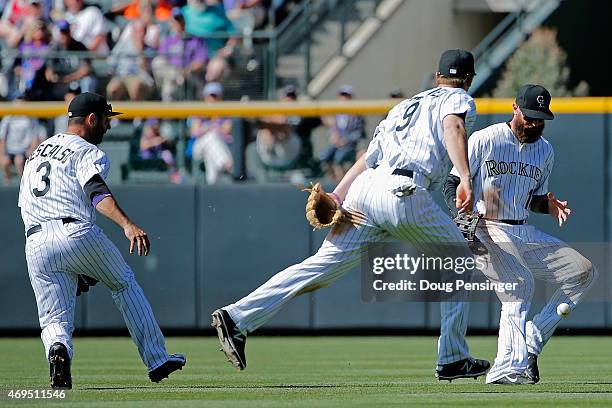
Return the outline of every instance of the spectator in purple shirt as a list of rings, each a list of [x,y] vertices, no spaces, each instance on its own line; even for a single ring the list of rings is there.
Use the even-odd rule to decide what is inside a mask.
[[[189,36],[185,33],[185,21],[180,8],[174,8],[172,14],[171,23],[172,33],[163,39],[160,44],[158,57],[153,60],[153,72],[161,94],[163,101],[175,100],[185,96],[195,97],[195,95],[181,95],[181,91],[186,84],[193,89],[201,89],[204,83],[208,54],[206,45],[203,39]]]
[[[173,154],[171,148],[173,143],[163,135],[159,120],[156,118],[150,118],[145,121],[140,141],[140,158],[144,160],[161,160],[170,172],[170,180],[174,183],[180,182],[180,174],[177,170]]]
[[[26,41],[19,48],[21,60],[16,69],[19,79],[19,91],[24,92],[29,94],[31,98],[40,99],[44,96],[42,94],[45,89],[46,82],[44,74],[46,55],[49,50],[50,34],[44,21],[42,20],[36,20],[26,35]]]
[[[365,123],[363,117],[345,114],[338,114],[331,118],[327,118],[326,123],[330,128],[330,144],[320,153],[320,160],[329,178],[337,182],[341,180],[348,168],[356,159],[356,153],[359,140],[365,137]],[[338,91],[338,99],[342,101],[347,101],[353,99],[353,88],[349,85],[342,85]]]

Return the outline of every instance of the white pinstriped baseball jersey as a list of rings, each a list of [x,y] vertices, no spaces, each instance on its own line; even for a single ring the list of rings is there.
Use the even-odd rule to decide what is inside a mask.
[[[74,326],[74,311],[76,302],[77,274],[83,274],[101,281],[110,291],[117,307],[123,316],[133,340],[137,346],[142,359],[151,371],[168,360],[163,337],[150,305],[131,270],[116,247],[95,224],[95,209],[83,190],[84,185],[96,174],[106,178],[110,169],[107,155],[94,145],[75,135],[61,133],[49,139],[39,146],[27,161],[20,188],[19,203],[26,231],[37,225],[40,229],[26,237],[26,258],[30,279],[36,298],[46,359],[52,344],[59,342],[65,345],[71,358],[73,354],[72,333]],[[73,218],[79,221],[64,223],[62,218]]]
[[[19,198],[19,204],[26,231],[33,226],[41,224],[46,221],[69,217],[94,224],[96,213],[91,201],[83,191],[83,187],[95,174],[99,174],[105,180],[110,169],[110,163],[105,153],[79,136],[68,134],[59,134],[40,144],[27,161],[21,183]]]
[[[568,303],[573,308],[579,303],[597,278],[597,272],[591,262],[565,243],[527,224],[515,225],[493,220],[525,220],[529,214],[529,205],[533,195],[545,195],[548,191],[548,181],[554,164],[554,153],[552,145],[542,137],[532,143],[520,143],[507,123],[498,123],[476,132],[468,139],[468,152],[476,209],[489,220],[482,220],[476,232],[477,238],[486,245],[488,252],[485,256],[488,267],[482,270],[491,281],[519,284],[512,297],[499,297],[502,303],[497,357],[486,378],[488,384],[507,376],[522,374],[528,366],[528,353],[539,355],[561,320],[555,311],[559,303]],[[540,279],[555,282],[560,286],[542,309],[529,322],[527,317],[534,293],[534,276]],[[459,176],[454,168],[450,173]]]
[[[520,143],[507,123],[498,123],[476,132],[468,139],[468,152],[477,212],[490,219],[511,220],[525,220],[529,215],[529,205],[533,195],[545,195],[548,191],[548,180],[552,170],[554,161],[554,153],[552,145],[542,137],[532,143]],[[458,176],[458,172],[453,168],[451,173]]]
[[[362,255],[370,243],[398,240],[417,246],[435,243],[461,243],[459,250],[465,258],[472,256],[460,232],[444,211],[433,201],[428,189],[447,175],[450,166],[443,135],[443,118],[450,114],[465,114],[467,128],[472,126],[476,114],[474,101],[463,89],[440,87],[423,92],[395,106],[379,126],[365,156],[368,167],[351,184],[343,204],[343,209],[361,212],[367,220],[362,224],[336,226],[327,237],[317,253],[298,264],[289,267],[275,275],[253,292],[236,302],[224,307],[240,331],[248,335],[269,320],[289,301],[298,295],[327,286],[358,265]],[[450,301],[441,303],[441,333],[438,344],[438,365],[448,364],[471,357],[465,336],[468,321],[469,303]],[[416,189],[408,196],[396,196],[397,188],[412,186]],[[393,168],[417,171],[414,177],[393,174]]]
[[[392,168],[406,169],[416,171],[427,178],[431,184],[438,184],[447,176],[450,163],[444,140],[443,119],[450,114],[465,115],[465,126],[468,131],[473,126],[476,116],[476,110],[474,100],[463,88],[437,87],[418,94],[412,98],[403,101],[394,107],[376,129],[374,137],[368,148],[366,155],[366,162],[369,167],[375,167],[379,165],[386,165]]]

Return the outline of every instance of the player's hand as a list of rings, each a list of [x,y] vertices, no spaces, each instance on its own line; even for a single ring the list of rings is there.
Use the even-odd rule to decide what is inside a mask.
[[[561,227],[571,213],[571,209],[567,208],[568,202],[566,201],[561,201],[556,198],[552,192],[548,192],[547,195],[549,212],[550,216],[558,220],[559,226]]]
[[[460,183],[457,188],[456,198],[455,203],[457,209],[460,214],[471,210],[473,202],[473,193],[471,183],[469,179],[462,179]]]
[[[139,227],[135,223],[130,223],[124,227],[124,231],[125,235],[130,242],[130,254],[133,254],[136,247],[138,256],[147,256],[149,252],[150,248],[150,243],[146,233]]]

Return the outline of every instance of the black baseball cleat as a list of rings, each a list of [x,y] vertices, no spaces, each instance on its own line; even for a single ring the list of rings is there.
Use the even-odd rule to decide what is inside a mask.
[[[534,384],[539,382],[540,381],[540,377],[539,370],[537,362],[538,356],[532,353],[528,353],[528,366],[525,371],[524,374],[531,379],[532,379]]]
[[[182,370],[186,363],[186,358],[181,354],[172,354],[167,361],[160,366],[149,372],[149,377],[152,382],[158,383],[169,376],[173,372],[178,370]]]
[[[435,376],[438,381],[447,380],[450,382],[454,379],[463,378],[472,378],[476,379],[480,376],[486,374],[490,368],[490,364],[487,360],[468,358],[469,359],[464,359],[451,363],[437,366]]]
[[[244,370],[246,367],[246,357],[245,353],[246,335],[242,334],[240,330],[236,326],[229,314],[224,309],[217,309],[212,314],[212,325],[217,331],[221,349],[225,354],[230,362],[239,370]]]
[[[535,384],[534,380],[524,374],[508,374],[488,384],[509,385],[528,385]]]
[[[52,389],[72,389],[72,382],[70,366],[71,362],[66,346],[62,343],[56,342],[51,347],[49,353],[50,375],[50,384]]]

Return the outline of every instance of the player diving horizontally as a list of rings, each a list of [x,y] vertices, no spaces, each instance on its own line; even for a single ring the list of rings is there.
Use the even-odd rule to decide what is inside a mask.
[[[26,257],[31,284],[35,294],[46,357],[50,364],[51,387],[56,388],[72,388],[70,364],[73,356],[72,333],[77,290],[88,291],[88,285],[100,281],[109,288],[115,303],[122,315],[143,361],[148,368],[150,381],[158,382],[185,365],[185,357],[179,354],[167,355],[164,339],[150,305],[130,268],[116,247],[95,223],[96,210],[122,227],[126,237],[130,242],[130,253],[137,249],[138,255],[148,255],[150,245],[146,233],[129,219],[119,206],[104,181],[110,169],[109,159],[97,146],[109,128],[109,118],[117,114],[101,95],[89,93],[77,95],[69,106],[69,126],[67,131],[53,136],[40,145],[27,160],[20,188],[19,205],[25,227],[26,243]]]
[[[526,223],[530,211],[550,215],[562,225],[571,213],[566,201],[559,201],[547,188],[554,161],[553,147],[543,136],[544,120],[552,120],[554,116],[549,108],[551,96],[544,87],[537,85],[525,85],[518,92],[513,108],[513,117],[510,122],[498,123],[476,132],[469,138],[468,147],[471,174],[474,185],[475,208],[483,217],[476,228],[476,237],[486,246],[488,267],[483,271],[492,282],[518,283],[515,294],[497,293],[502,303],[497,355],[493,366],[487,375],[485,382],[499,384],[534,384],[540,380],[537,358],[562,318],[556,312],[558,305],[566,302],[573,310],[597,278],[597,271],[591,262],[562,241],[534,228]],[[534,275],[539,278],[558,283],[559,287],[545,306],[531,321],[526,321],[534,290]],[[454,168],[448,178],[444,190],[447,203],[451,209],[455,207],[455,189],[460,185],[459,170]]]
[[[245,344],[247,335],[263,325],[289,301],[299,295],[327,286],[359,264],[362,251],[368,243],[396,240],[424,246],[433,243],[461,243],[460,253],[467,258],[472,256],[458,228],[433,200],[429,191],[444,180],[450,160],[460,170],[461,180],[458,190],[462,199],[459,203],[460,208],[471,208],[473,198],[467,152],[466,129],[474,123],[476,113],[474,101],[467,93],[474,74],[474,59],[470,52],[462,50],[449,50],[442,54],[436,76],[437,87],[423,92],[398,104],[378,126],[367,151],[352,167],[331,194],[344,209],[350,212],[363,214],[365,221],[361,223],[337,225],[326,238],[317,253],[303,261],[278,273],[257,289],[242,299],[213,312],[212,323],[217,330],[222,349],[235,367],[241,370],[246,367]],[[474,359],[470,356],[465,336],[467,323],[468,305],[463,302],[442,302],[441,307],[441,333],[438,345],[438,365],[435,375],[440,379],[452,379],[464,377],[476,377],[486,373],[490,366],[488,361]]]

